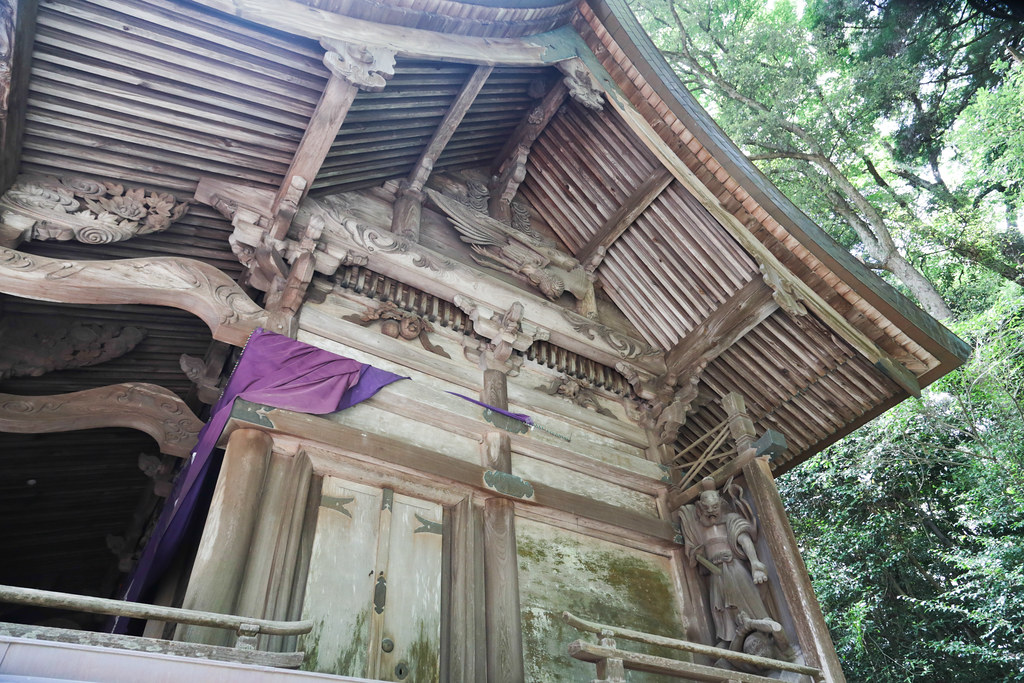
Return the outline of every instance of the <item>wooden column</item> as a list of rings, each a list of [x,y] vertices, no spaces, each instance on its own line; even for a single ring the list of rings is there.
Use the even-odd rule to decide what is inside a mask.
[[[183,608],[231,614],[235,608],[249,555],[259,504],[273,444],[271,437],[265,431],[242,429],[231,433],[183,604]],[[175,640],[222,645],[233,645],[236,635],[222,629],[182,625],[176,630]]]
[[[487,682],[492,683],[515,683],[525,680],[518,573],[518,561],[515,528],[515,509],[512,500],[495,496],[484,503],[484,560],[487,658]],[[481,400],[500,409],[508,409],[507,377],[503,362],[494,362],[493,352],[487,351],[484,356],[491,356],[485,369]],[[486,441],[485,466],[511,473],[511,442],[508,432],[496,431],[488,434]]]
[[[781,589],[793,619],[806,664],[821,669],[827,682],[845,683],[845,678],[819,604],[814,593],[809,576],[772,475],[769,458],[764,456],[755,458],[743,468],[746,485],[752,496],[761,532],[767,544],[778,575]],[[755,436],[755,427],[747,414],[742,396],[732,393],[723,398],[723,405],[729,417],[729,428],[740,452],[751,449]]]

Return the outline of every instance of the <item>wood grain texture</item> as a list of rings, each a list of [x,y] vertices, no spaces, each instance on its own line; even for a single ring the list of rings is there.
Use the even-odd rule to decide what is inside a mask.
[[[515,530],[515,510],[512,502],[502,498],[491,498],[486,501],[484,511],[484,548],[485,592],[487,636],[487,683],[518,683],[525,679],[522,633],[520,622],[518,563]]]
[[[153,437],[162,453],[183,458],[189,457],[203,423],[177,395],[159,386],[141,383],[124,383],[110,386],[57,395],[43,396],[19,396],[0,393],[0,431],[23,433],[44,433],[72,431],[105,427],[126,427],[142,431]]]
[[[239,346],[243,345],[252,331],[266,321],[265,312],[229,277],[215,267],[192,259],[168,257],[98,261],[68,261],[33,255],[0,247],[0,291],[27,298],[68,303],[107,304],[154,304],[183,309],[197,315],[209,326],[215,339]]]

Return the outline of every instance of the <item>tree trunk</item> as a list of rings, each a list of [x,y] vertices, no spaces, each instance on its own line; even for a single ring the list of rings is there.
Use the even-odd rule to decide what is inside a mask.
[[[952,311],[928,279],[919,272],[900,254],[893,252],[884,261],[884,266],[905,285],[917,299],[923,309],[933,317],[939,320],[945,320],[953,317]]]

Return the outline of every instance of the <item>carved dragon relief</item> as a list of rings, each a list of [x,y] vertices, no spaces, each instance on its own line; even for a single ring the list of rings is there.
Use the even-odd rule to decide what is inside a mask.
[[[60,395],[40,396],[19,396],[0,393],[0,431],[23,433],[47,433],[106,427],[124,427],[137,429],[151,435],[157,442],[162,453],[179,457],[188,457],[196,442],[198,434],[203,424],[177,395],[163,387],[142,383],[123,383]]]
[[[550,300],[555,301],[567,290],[576,297],[580,311],[589,317],[596,317],[593,282],[590,276],[575,258],[558,249],[554,244],[522,233],[509,227],[485,214],[471,210],[449,197],[428,189],[427,193],[433,203],[448,216],[464,242],[469,243],[476,255],[474,259],[482,265],[524,276]]]
[[[164,230],[186,213],[192,201],[178,202],[172,195],[76,176],[22,175],[0,199],[0,245],[15,247],[25,240],[74,240],[89,244],[105,244]]]
[[[96,365],[121,356],[133,349],[145,337],[145,330],[138,327],[91,323],[79,320],[31,318],[22,317],[15,321],[9,318],[0,319],[0,380],[22,376],[39,376],[52,371]]]
[[[266,312],[248,297],[231,278],[213,266],[187,258],[169,257],[100,261],[81,261],[59,260],[0,247],[0,291],[26,298],[70,303],[113,304],[135,303],[170,306],[191,312],[206,322],[215,339],[242,346],[252,330],[266,322]]]

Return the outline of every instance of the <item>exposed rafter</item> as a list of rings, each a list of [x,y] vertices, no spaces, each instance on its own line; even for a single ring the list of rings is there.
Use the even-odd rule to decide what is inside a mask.
[[[577,258],[593,272],[603,259],[606,252],[614,243],[669,185],[675,177],[667,170],[660,167],[633,192],[631,196],[612,214],[577,254]]]
[[[492,217],[507,222],[511,220],[511,201],[524,177],[526,159],[533,144],[563,103],[568,93],[568,89],[563,80],[559,80],[546,93],[540,104],[533,108],[519,124],[492,163],[492,173],[493,179],[490,185],[489,213]]]

